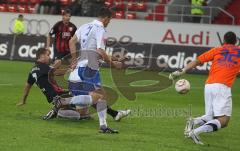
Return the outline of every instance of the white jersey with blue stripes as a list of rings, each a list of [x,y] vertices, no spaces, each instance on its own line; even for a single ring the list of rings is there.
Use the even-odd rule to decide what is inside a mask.
[[[91,22],[83,25],[78,28],[75,34],[80,44],[81,52],[80,56],[80,60],[84,60],[87,59],[88,61],[88,67],[92,68],[90,69],[98,70],[99,68],[99,60],[100,58],[96,51],[98,49],[105,49],[105,34],[106,32],[102,22],[98,21],[99,20],[95,20]]]

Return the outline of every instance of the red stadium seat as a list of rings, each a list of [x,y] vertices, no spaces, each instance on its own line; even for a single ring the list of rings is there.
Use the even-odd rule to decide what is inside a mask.
[[[154,16],[151,12],[150,14],[147,14],[149,15],[145,17],[145,20],[152,20],[150,21],[154,20]]]
[[[31,0],[29,1],[31,4],[35,4],[40,3],[40,0]]]
[[[6,7],[8,8],[8,12],[17,12],[17,5],[15,4],[10,4]]]
[[[0,4],[0,12],[7,12],[8,10],[6,4]]]
[[[34,13],[36,8],[35,9],[35,5],[28,5],[28,12],[30,13]]]
[[[136,13],[127,13],[126,18],[129,19],[136,19],[137,18]]]
[[[113,0],[105,0],[105,6],[110,7],[114,6],[113,5]]]
[[[156,21],[163,21],[164,19],[164,15],[156,15]]]
[[[71,2],[71,0],[59,0],[62,6],[63,5],[69,5]]]
[[[125,19],[125,15],[124,11],[119,11],[115,12],[115,13],[114,17],[118,19]]]
[[[18,8],[18,12],[21,13],[28,13],[28,6],[26,5],[19,5]]]
[[[15,0],[8,0],[9,3],[17,3],[19,1]]]
[[[115,8],[118,10],[124,10],[125,9],[125,5],[124,2],[116,2],[115,4]]]
[[[240,18],[239,16],[236,20],[236,25],[240,25]]]
[[[137,10],[140,11],[146,11],[147,5],[146,7],[146,3],[142,1],[143,2],[138,2],[136,8],[137,6]]]
[[[135,11],[137,7],[135,2],[133,1],[135,0],[130,0],[132,1],[128,1],[127,5],[127,9],[131,11]]]
[[[22,4],[25,4],[29,1],[27,0],[20,0],[18,1]]]

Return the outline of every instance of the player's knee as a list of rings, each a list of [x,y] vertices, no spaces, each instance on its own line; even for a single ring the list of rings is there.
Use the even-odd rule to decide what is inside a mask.
[[[90,94],[92,97],[92,99],[94,103],[98,102],[98,100],[100,100],[104,98],[104,96],[102,94],[93,92],[90,92]]]
[[[227,127],[230,120],[230,117],[228,116],[221,116],[223,117],[219,117],[217,118],[221,124],[221,128],[223,128]]]

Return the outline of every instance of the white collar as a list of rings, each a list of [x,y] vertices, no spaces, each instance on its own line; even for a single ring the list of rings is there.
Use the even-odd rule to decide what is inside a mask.
[[[98,20],[94,20],[93,23],[101,26],[104,27],[102,22]]]

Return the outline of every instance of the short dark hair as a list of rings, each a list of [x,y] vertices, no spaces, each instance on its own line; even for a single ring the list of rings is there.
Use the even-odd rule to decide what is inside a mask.
[[[62,15],[70,14],[71,16],[71,10],[69,9],[65,9],[62,13]]]
[[[102,7],[102,9],[101,7],[98,13],[98,17],[104,18],[105,17],[111,18],[112,16],[112,12],[110,8],[106,7]]]
[[[18,18],[23,18],[23,16],[24,15],[20,14],[19,13]]]
[[[237,40],[236,34],[234,32],[231,31],[227,32],[224,36],[224,43],[229,44],[236,44]]]
[[[50,51],[48,49],[44,48],[39,48],[36,53],[36,59],[37,61],[40,57],[40,56],[44,54],[48,51]]]

